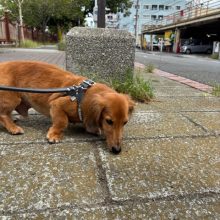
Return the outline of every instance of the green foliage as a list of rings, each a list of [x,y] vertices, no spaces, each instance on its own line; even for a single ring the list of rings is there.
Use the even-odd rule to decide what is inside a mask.
[[[66,45],[65,41],[61,41],[57,44],[58,50],[63,51],[67,50],[66,49]]]
[[[212,94],[213,95],[214,95],[218,97],[220,97],[220,85],[216,85],[213,87]]]
[[[34,41],[30,40],[25,40],[22,42],[21,43],[20,47],[25,48],[35,48],[40,46],[40,44]]]
[[[148,103],[154,96],[153,88],[150,80],[146,81],[142,77],[138,76],[133,77],[133,74],[130,69],[126,71],[126,75],[124,81],[119,80],[111,79],[108,80],[103,78],[99,75],[96,73],[86,73],[83,69],[79,72],[81,72],[81,74],[97,82],[103,83],[111,87],[117,91],[121,93],[129,94],[133,99],[138,101]]]
[[[219,59],[219,53],[215,53],[210,56],[212,59]]]
[[[153,88],[150,81],[147,81],[142,78],[143,77],[137,76],[133,77],[133,75],[128,71],[125,79],[123,82],[116,80],[112,80],[111,84],[114,89],[119,92],[128,94],[134,99],[141,102],[148,102],[154,97]]]
[[[153,72],[155,68],[153,64],[148,64],[145,68],[145,72],[148,73],[153,73]]]

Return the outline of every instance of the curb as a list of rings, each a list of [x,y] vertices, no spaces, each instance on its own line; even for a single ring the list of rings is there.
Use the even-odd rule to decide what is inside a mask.
[[[174,81],[176,81],[189,86],[195,89],[197,89],[206,92],[210,93],[212,90],[214,88],[208,85],[197,82],[174,74],[157,69],[155,69],[154,71],[154,75],[155,74],[162,77],[170,79]],[[145,65],[137,62],[135,62],[135,67],[140,68],[145,68]]]

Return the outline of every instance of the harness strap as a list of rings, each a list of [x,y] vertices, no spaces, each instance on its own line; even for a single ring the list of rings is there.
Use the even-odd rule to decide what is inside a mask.
[[[80,121],[83,121],[83,118],[81,108],[81,102],[83,98],[84,94],[88,88],[90,88],[93,84],[94,86],[95,82],[89,79],[84,80],[79,86],[73,86],[71,87],[69,92],[68,93],[69,97],[70,96],[71,101],[73,101],[77,100],[78,110],[78,114]]]

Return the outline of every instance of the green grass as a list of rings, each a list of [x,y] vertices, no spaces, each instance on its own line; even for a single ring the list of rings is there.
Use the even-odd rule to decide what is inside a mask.
[[[137,101],[146,103],[150,101],[154,96],[153,89],[151,82],[149,81],[144,80],[141,76],[134,76],[128,72],[126,75],[125,79],[123,82],[116,80],[112,80],[111,85],[115,90],[121,93],[129,94],[133,99]]]
[[[58,50],[65,51],[66,49],[66,45],[65,41],[61,41],[57,44]]]
[[[155,68],[153,64],[149,64],[145,67],[144,72],[147,73],[153,73],[153,72]]]
[[[212,95],[219,97],[220,97],[220,83],[219,85],[215,85],[212,90]]]
[[[215,53],[210,56],[212,59],[219,59],[219,53]]]
[[[23,48],[34,48],[39,47],[40,44],[37,42],[30,40],[23,40],[25,41],[21,42],[20,47]]]
[[[89,73],[85,74],[87,78],[88,77],[96,82],[98,82],[106,84],[114,89],[118,92],[130,95],[133,99],[137,101],[146,103],[150,101],[154,96],[153,88],[152,85],[151,81],[144,80],[140,75],[140,73],[136,72],[133,77],[132,71],[128,70],[125,75],[124,80],[111,79],[107,80],[95,73]],[[83,69],[82,72],[83,74]]]

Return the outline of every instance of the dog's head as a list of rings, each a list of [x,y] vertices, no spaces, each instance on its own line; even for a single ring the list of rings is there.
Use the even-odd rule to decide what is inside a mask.
[[[90,116],[94,119],[87,124],[87,130],[92,128],[96,129],[97,134],[99,130],[103,133],[106,138],[107,144],[110,150],[111,151],[116,154],[120,153],[121,149],[121,144],[123,132],[123,128],[128,121],[131,114],[133,112],[135,103],[131,100],[129,96],[123,94],[115,93],[104,93],[101,95],[94,95],[90,112]]]

